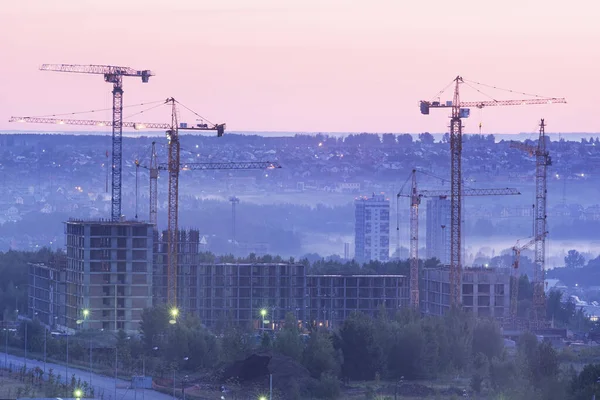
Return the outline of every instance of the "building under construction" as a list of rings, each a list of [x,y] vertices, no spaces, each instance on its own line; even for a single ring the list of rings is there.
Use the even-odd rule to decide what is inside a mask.
[[[198,313],[197,304],[198,289],[197,282],[198,267],[200,260],[201,238],[198,230],[178,230],[178,262],[177,303],[180,309],[184,313]],[[154,236],[153,269],[152,280],[153,286],[152,293],[154,305],[167,303],[168,295],[168,265],[167,261],[168,247],[168,235],[167,231],[160,232],[155,231]]]
[[[510,304],[510,269],[482,268],[464,268],[462,272],[461,303],[464,310],[471,312],[477,317],[493,317],[499,319],[508,316]],[[450,292],[450,276],[448,268],[437,268],[423,270],[421,311],[425,314],[442,315],[448,311],[451,305]]]
[[[65,297],[64,311],[65,315],[65,326],[70,329],[76,329],[80,324],[85,329],[95,329],[137,331],[143,309],[152,307],[152,266],[153,228],[152,224],[135,221],[78,220],[72,219],[65,223],[66,244]]]
[[[284,320],[287,313],[293,313],[298,321],[305,321],[305,311],[307,303],[306,290],[307,274],[305,265],[292,263],[249,263],[223,264],[212,263],[208,264],[199,264],[196,277],[198,290],[197,308],[200,319],[206,326],[216,326],[220,321],[248,327],[271,329],[277,329]]]
[[[63,252],[58,254],[52,255],[48,263],[29,263],[28,308],[28,314],[29,318],[36,319],[45,325],[54,327],[65,326],[65,313],[62,311],[65,303],[66,261],[66,256]]]
[[[383,309],[395,312],[400,308],[409,307],[409,288],[407,276],[401,275],[309,275],[307,280],[308,290],[308,317],[311,324],[331,328],[339,326],[354,312],[361,312],[373,316]]]

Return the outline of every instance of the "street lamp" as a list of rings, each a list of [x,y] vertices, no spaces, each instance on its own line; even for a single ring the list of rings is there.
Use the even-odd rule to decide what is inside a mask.
[[[80,389],[75,389],[73,394],[75,398],[80,399],[83,395],[83,391]]]
[[[90,332],[89,353],[89,364],[90,374],[89,383],[91,389],[92,383],[92,372],[93,366],[92,345],[92,336]],[[83,310],[82,308],[82,313],[84,320],[80,322],[82,323],[89,319],[90,314],[90,310],[88,308],[84,308]],[[88,324],[87,328],[89,329],[89,321]]]
[[[175,307],[174,307],[170,309],[169,313],[171,317],[170,321],[168,322],[171,324],[175,324],[176,322],[176,320],[179,314],[179,310]]]
[[[8,368],[7,358],[8,348],[8,328],[4,328],[3,330],[5,331],[5,368]]]
[[[178,368],[174,368],[173,371],[173,399],[176,399],[176,369]],[[189,360],[189,356],[188,358],[187,356],[183,358],[184,361],[188,361]]]
[[[264,327],[265,321],[265,317],[267,314],[267,310],[265,309],[261,309],[260,312],[260,314],[262,318],[262,329],[264,333],[265,325]]]
[[[399,386],[401,387],[403,384],[404,376],[401,376],[399,381],[396,383],[395,390],[394,399],[396,400],[397,398],[397,397]]]
[[[27,369],[27,352],[28,344],[27,346],[28,327],[28,321],[24,321],[25,327],[24,343],[25,347],[24,364],[25,372]]]

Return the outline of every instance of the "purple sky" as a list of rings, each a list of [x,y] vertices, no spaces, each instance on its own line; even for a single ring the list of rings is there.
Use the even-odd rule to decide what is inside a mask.
[[[394,132],[443,132],[448,121],[446,110],[434,110],[430,116],[419,115],[418,100],[431,99],[458,74],[467,79],[527,93],[567,98],[568,105],[498,107],[472,111],[472,117],[466,121],[466,133],[476,132],[479,121],[483,122],[483,132],[513,133],[535,131],[539,118],[546,118],[549,132],[600,132],[597,113],[600,84],[600,31],[597,19],[600,14],[599,0],[579,0],[571,3],[555,0],[453,1],[376,0],[364,1],[338,0],[103,0],[19,0],[3,2],[0,17],[0,48],[3,60],[0,77],[0,130],[26,128],[6,122],[11,115],[42,115],[111,107],[111,87],[99,76],[44,72],[36,70],[43,63],[108,64],[153,70],[156,74],[147,85],[131,77],[124,82],[126,105],[173,96],[214,122],[227,122],[229,130],[268,131]],[[462,100],[480,100],[486,97],[465,86]],[[488,95],[500,99],[528,97],[486,89]],[[168,123],[167,112],[140,118]],[[55,126],[27,125],[29,129],[52,130]],[[88,118],[110,118],[110,113],[100,113]]]

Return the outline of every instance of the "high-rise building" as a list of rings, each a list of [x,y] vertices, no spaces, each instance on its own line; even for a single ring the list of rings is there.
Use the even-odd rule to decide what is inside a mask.
[[[374,195],[370,198],[364,197],[360,198],[355,201],[355,259],[359,262],[366,262],[371,260],[384,261],[389,260],[390,216],[390,206],[389,199],[386,199],[384,195]]]
[[[436,258],[444,265],[449,264],[450,228],[450,200],[444,197],[430,199],[427,201],[426,216],[426,255],[427,259]]]
[[[136,221],[125,221],[117,222],[98,220],[79,220],[71,219],[66,224],[66,242],[67,252],[65,302],[65,325],[70,329],[76,329],[80,324],[85,329],[123,330],[133,332],[138,330],[143,310],[152,306],[153,225]]]

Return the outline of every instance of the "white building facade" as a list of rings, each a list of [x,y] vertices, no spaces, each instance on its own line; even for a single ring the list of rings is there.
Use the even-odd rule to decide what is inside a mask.
[[[363,197],[356,199],[355,204],[355,259],[359,262],[367,262],[372,260],[381,261],[389,261],[390,221],[390,201],[383,195],[377,195],[373,194],[371,198]]]

